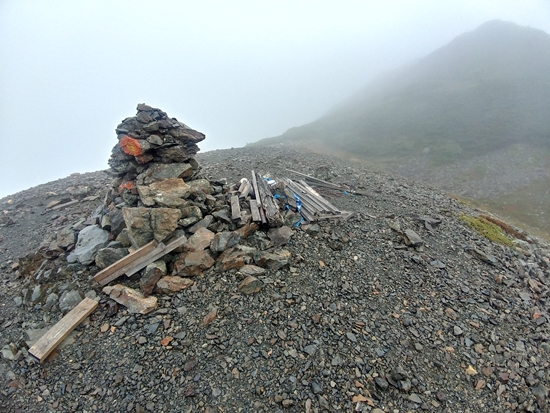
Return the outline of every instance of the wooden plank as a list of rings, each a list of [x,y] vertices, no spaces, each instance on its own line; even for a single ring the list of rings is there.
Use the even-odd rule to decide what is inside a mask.
[[[279,211],[279,207],[273,197],[271,190],[266,182],[256,173],[256,180],[262,206],[265,212],[266,217],[268,222],[271,227],[281,227],[284,221]]]
[[[252,177],[252,184],[257,205],[261,219],[261,221],[264,225],[267,221],[263,208],[257,182],[256,174],[254,170],[251,171]]]
[[[239,200],[239,196],[235,195],[230,198],[231,208],[232,220],[239,220],[241,217],[241,213]]]
[[[300,172],[289,169],[286,169],[286,170],[305,177],[308,181],[318,182],[319,185],[323,184],[323,186],[329,187],[333,189],[343,190],[347,190],[348,189],[333,183],[322,180],[302,173]]]
[[[61,204],[59,204],[51,208],[52,211],[62,209],[69,206],[74,205],[80,202],[79,200],[74,200]]]
[[[148,255],[147,258],[149,259],[138,260],[141,262],[136,262],[132,267],[126,271],[126,275],[130,276],[142,269],[146,267],[149,263],[153,262],[177,248],[183,245],[188,239],[183,235],[182,236],[173,240],[169,243],[165,245],[161,243],[159,245],[163,245],[163,249],[153,255]]]
[[[323,205],[317,202],[301,187],[295,182],[288,180],[287,185],[300,197],[302,201],[302,205],[309,209],[310,211],[315,212],[330,212]]]
[[[242,198],[246,198],[249,194],[252,188],[252,186],[251,184],[247,179],[246,183],[243,188],[239,190],[240,194],[239,197]]]
[[[327,200],[318,193],[312,188],[304,181],[300,179],[299,183],[300,182],[307,192],[311,194],[312,196],[316,197],[317,200],[328,208],[329,211],[336,213],[340,213],[340,210]]]
[[[85,298],[81,302],[68,313],[45,334],[29,349],[29,354],[30,353],[42,362],[46,359],[49,354],[68,336],[71,331],[75,328],[90,314],[95,310],[98,305],[98,302],[89,298]]]
[[[255,199],[250,199],[249,204],[250,202],[250,207],[251,211],[252,219],[254,222],[258,222],[262,220],[261,219],[256,201]]]
[[[157,246],[158,242],[153,240],[152,241],[124,257],[99,272],[94,276],[94,280],[100,284],[104,285],[124,274],[124,271],[120,271],[121,269],[142,256],[147,254],[151,251]]]

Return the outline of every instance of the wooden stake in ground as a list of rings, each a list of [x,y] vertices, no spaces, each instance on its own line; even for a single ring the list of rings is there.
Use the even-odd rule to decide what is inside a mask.
[[[29,353],[39,359],[41,363],[45,360],[50,353],[68,336],[70,332],[76,328],[86,317],[94,311],[98,304],[98,302],[89,298],[84,298],[79,304],[68,313],[44,335],[29,349]]]

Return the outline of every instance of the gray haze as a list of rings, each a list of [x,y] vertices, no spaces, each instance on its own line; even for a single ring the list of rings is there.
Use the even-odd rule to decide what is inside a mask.
[[[240,1],[36,0],[0,0],[0,197],[77,172],[87,172],[106,168],[111,149],[116,142],[115,127],[124,117],[135,116],[135,105],[141,102],[158,107],[208,136],[200,145],[202,151],[241,146],[265,137],[277,136],[289,128],[313,121],[339,102],[363,87],[374,75],[421,57],[488,20],[501,19],[550,32],[550,4],[549,0],[395,1]]]

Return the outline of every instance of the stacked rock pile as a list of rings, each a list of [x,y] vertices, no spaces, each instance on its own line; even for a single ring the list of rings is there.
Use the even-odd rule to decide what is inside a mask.
[[[116,176],[103,204],[95,213],[97,224],[86,227],[80,233],[74,250],[68,257],[69,261],[90,264],[94,262],[100,268],[105,268],[121,259],[129,253],[153,241],[164,242],[184,236],[188,238],[184,245],[149,265],[141,273],[141,295],[132,291],[122,294],[123,286],[107,287],[104,291],[116,296],[146,297],[156,289],[164,293],[190,287],[194,282],[181,278],[196,276],[212,268],[222,270],[238,269],[246,265],[254,265],[243,270],[243,274],[251,276],[243,285],[242,291],[258,290],[262,283],[253,276],[263,273],[262,266],[276,270],[287,264],[290,257],[289,251],[276,249],[290,240],[293,232],[288,226],[272,228],[267,232],[258,231],[260,224],[253,222],[247,199],[241,199],[242,207],[240,218],[232,217],[229,200],[232,188],[223,181],[212,181],[200,176],[200,168],[193,156],[200,150],[196,144],[204,139],[205,135],[168,116],[161,110],[140,103],[135,117],[125,119],[116,129],[118,142],[113,149],[109,163]],[[142,304],[136,306],[136,312],[148,312],[157,304],[155,299],[144,308]],[[296,221],[296,214],[288,217],[290,223]]]

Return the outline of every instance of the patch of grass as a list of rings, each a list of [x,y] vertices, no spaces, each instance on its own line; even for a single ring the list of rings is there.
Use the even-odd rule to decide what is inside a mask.
[[[513,247],[513,243],[511,238],[506,235],[502,228],[495,224],[480,216],[476,217],[471,216],[466,214],[463,214],[458,218],[470,227],[474,229],[481,235],[493,242],[510,247]]]

